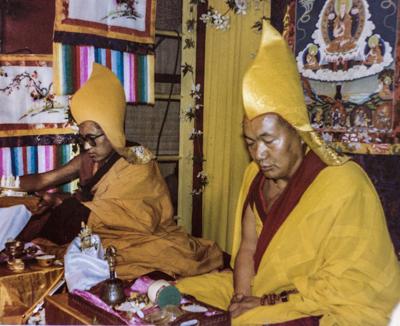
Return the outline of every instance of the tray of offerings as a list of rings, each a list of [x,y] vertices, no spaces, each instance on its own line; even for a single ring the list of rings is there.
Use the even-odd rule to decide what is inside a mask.
[[[87,291],[75,291],[68,294],[68,304],[90,318],[97,321],[99,324],[118,325],[173,325],[177,326],[204,325],[210,326],[219,325],[230,325],[230,313],[206,304],[197,300],[191,296],[183,295],[180,306],[167,306],[161,309],[156,305],[150,303],[140,309],[132,305],[132,309],[126,308],[129,307],[129,299],[121,305],[113,308],[104,303],[99,297]]]

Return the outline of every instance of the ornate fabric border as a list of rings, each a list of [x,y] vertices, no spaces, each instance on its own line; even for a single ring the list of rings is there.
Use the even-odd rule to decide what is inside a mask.
[[[59,32],[64,32],[81,33],[138,43],[153,44],[155,39],[155,16],[156,4],[155,0],[120,1],[106,0],[56,0],[56,14],[54,31]],[[95,44],[85,44],[89,46]]]
[[[75,144],[76,142],[76,134],[44,134],[42,135],[27,136],[15,137],[4,137],[0,138],[0,147],[13,147],[34,146],[54,145]]]

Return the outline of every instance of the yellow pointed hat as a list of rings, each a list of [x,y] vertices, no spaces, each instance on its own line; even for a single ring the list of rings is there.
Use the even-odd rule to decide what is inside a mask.
[[[106,67],[94,62],[91,76],[87,81],[73,96],[71,102],[71,113],[77,123],[79,124],[85,121],[94,121],[101,127],[115,151],[125,158],[129,162],[134,163],[145,164],[154,158],[153,154],[146,148],[142,146],[125,147],[126,141],[124,129],[124,123],[126,108],[126,101],[124,89],[116,75]]]
[[[306,105],[304,99],[304,95],[299,75],[293,53],[279,32],[273,28],[269,22],[265,20],[263,24],[263,31],[260,48],[254,61],[246,73],[243,80],[243,102],[246,117],[251,120],[256,117],[268,113],[274,113],[280,116],[296,129],[302,138],[315,153],[328,165],[338,165],[343,163],[349,159],[347,157],[338,155],[335,151],[328,146],[313,129],[310,123]]]
[[[125,117],[126,103],[124,90],[120,82],[114,73],[104,66],[94,63],[92,73],[90,77],[87,81],[73,96],[71,102],[71,112],[77,124],[87,121],[94,121],[101,127],[115,150],[120,153],[124,151],[125,145],[124,120]]]
[[[311,132],[312,128],[310,125],[301,84],[295,61],[291,50],[279,32],[272,27],[271,24],[265,21],[263,27],[263,31],[261,43],[257,56],[245,76],[243,82],[243,98],[245,111],[247,118],[252,119],[259,115],[267,113],[276,113],[281,116],[297,129]]]

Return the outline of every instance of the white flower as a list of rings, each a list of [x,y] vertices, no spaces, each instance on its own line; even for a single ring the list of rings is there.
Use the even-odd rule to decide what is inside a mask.
[[[218,20],[213,21],[213,23],[214,27],[218,30],[225,30],[229,29],[229,16],[223,16],[219,15],[218,18]]]
[[[201,85],[198,83],[196,86],[193,82],[190,94],[191,97],[195,99],[200,99],[200,93]]]
[[[206,24],[210,22],[211,20],[211,16],[209,12],[206,14],[202,14],[200,18],[201,21]]]
[[[202,170],[203,171],[198,172],[197,176],[196,176],[197,178],[201,178],[203,179],[208,177],[206,172]]]
[[[190,134],[189,140],[190,139],[194,139],[194,138],[202,135],[204,133],[200,130],[196,130],[194,127],[192,131]]]
[[[235,12],[238,15],[246,15],[247,13],[247,11],[248,5],[246,0],[235,0],[236,9]]]
[[[193,195],[200,195],[203,191],[203,189],[201,188],[199,189],[193,189],[191,193]]]
[[[223,23],[223,18],[221,17],[223,17],[220,13],[216,12],[211,16],[213,20],[213,24],[217,25],[221,25],[219,24]]]

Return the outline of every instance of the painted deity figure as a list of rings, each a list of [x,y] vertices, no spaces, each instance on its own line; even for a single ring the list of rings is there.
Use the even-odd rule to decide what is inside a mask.
[[[366,54],[365,64],[370,65],[383,63],[383,59],[382,52],[379,45],[379,36],[375,34],[371,36],[368,40],[368,45],[370,49],[367,55]]]
[[[386,130],[391,128],[391,124],[392,120],[391,118],[392,110],[391,105],[387,103],[378,106],[374,117],[374,127],[382,130]]]
[[[369,120],[367,115],[365,111],[361,107],[357,109],[356,112],[354,119],[354,126],[359,128],[368,126]]]
[[[331,113],[332,121],[332,125],[334,128],[338,128],[340,125],[341,118],[341,114],[338,108],[335,108],[333,112]]]
[[[350,13],[352,6],[352,0],[335,0],[335,12],[336,16],[333,22],[333,39],[327,47],[326,50],[332,53],[347,52],[355,48],[356,44],[352,35],[352,27],[353,19]]]
[[[304,68],[314,70],[318,70],[320,67],[317,56],[318,52],[318,47],[314,44],[313,44],[309,46],[308,49],[306,57],[306,62],[304,66]]]
[[[312,118],[312,126],[315,128],[322,128],[324,124],[323,109],[320,107],[318,107],[315,112],[315,113]]]
[[[388,100],[392,98],[392,96],[393,96],[391,87],[392,85],[392,77],[390,76],[385,76],[380,82],[379,89],[380,87],[379,94],[380,98],[384,100]]]

